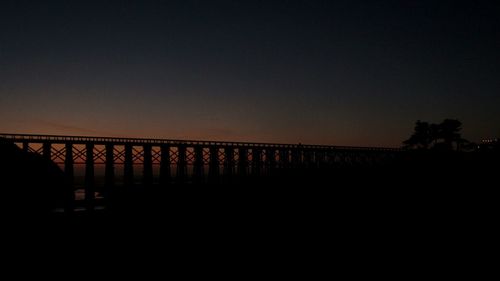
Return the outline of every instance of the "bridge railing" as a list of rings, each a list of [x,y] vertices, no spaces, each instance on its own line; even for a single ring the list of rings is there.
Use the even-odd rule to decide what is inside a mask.
[[[27,134],[14,134],[0,133],[0,137],[8,139],[17,142],[46,143],[44,142],[57,143],[66,143],[70,142],[76,144],[83,144],[87,143],[102,144],[112,143],[117,144],[135,144],[139,145],[143,144],[162,145],[160,144],[183,145],[225,146],[242,147],[265,147],[288,148],[319,149],[353,150],[397,151],[399,151],[399,148],[382,147],[369,147],[347,146],[320,145],[308,144],[295,144],[273,143],[247,142],[217,141],[195,140],[160,139],[154,138],[137,138],[115,137],[76,136],[47,135]]]

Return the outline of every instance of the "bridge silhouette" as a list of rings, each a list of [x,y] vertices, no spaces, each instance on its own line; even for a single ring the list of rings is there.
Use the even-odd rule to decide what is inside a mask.
[[[253,177],[265,177],[284,169],[314,169],[353,166],[375,166],[395,157],[401,150],[397,148],[336,146],[321,145],[263,143],[158,139],[79,136],[12,134],[0,133],[0,137],[10,140],[26,152],[36,153],[60,166],[72,185],[75,177],[75,165],[84,165],[84,179],[85,199],[88,207],[94,207],[96,186],[95,165],[104,165],[104,184],[99,191],[112,189],[117,183],[116,165],[123,166],[123,186],[141,185],[145,187],[155,185],[214,184]],[[137,173],[141,178],[141,184],[136,183]],[[158,183],[153,179],[158,178]]]

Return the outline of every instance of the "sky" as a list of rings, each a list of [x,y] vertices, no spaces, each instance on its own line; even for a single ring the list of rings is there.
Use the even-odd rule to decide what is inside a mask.
[[[39,1],[0,1],[0,133],[17,133],[80,135],[319,144],[363,146],[398,146],[410,136],[417,119],[437,123],[447,118],[459,119],[463,124],[463,136],[471,141],[500,136],[500,1],[420,1],[416,0],[394,1],[329,0],[177,1]]]

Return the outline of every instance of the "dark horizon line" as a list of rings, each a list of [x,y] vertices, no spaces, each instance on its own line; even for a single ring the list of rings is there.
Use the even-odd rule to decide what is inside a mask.
[[[45,135],[41,134],[28,134],[0,133],[0,137],[15,141],[29,140],[31,142],[35,142],[38,140],[41,142],[49,140],[53,142],[62,141],[65,143],[69,141],[81,141],[85,142],[88,141],[108,143],[109,142],[125,142],[169,144],[212,145],[247,146],[276,147],[288,147],[295,148],[299,147],[310,148],[347,149],[358,150],[391,150],[396,151],[401,150],[401,147],[388,147],[366,146],[347,146],[325,145],[303,144],[299,142],[298,144],[280,143],[252,142],[232,141],[219,141],[197,140],[164,139],[152,138],[119,137],[86,136],[64,135],[55,135],[49,134]]]

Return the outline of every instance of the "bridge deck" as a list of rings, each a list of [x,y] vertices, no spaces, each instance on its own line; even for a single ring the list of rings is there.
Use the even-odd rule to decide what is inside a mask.
[[[401,148],[379,147],[338,146],[328,145],[300,144],[266,143],[250,142],[215,141],[193,140],[160,139],[154,138],[134,138],[112,137],[78,136],[46,135],[28,134],[16,134],[0,133],[1,137],[17,142],[44,143],[48,142],[56,144],[63,144],[67,143],[78,144],[85,144],[89,143],[98,144],[109,144],[122,145],[127,144],[140,145],[151,144],[149,145],[159,146],[163,144],[193,146],[200,146],[237,147],[282,148],[324,149],[347,150],[397,151]]]

